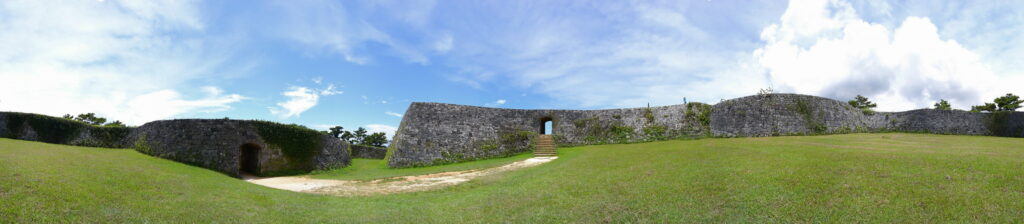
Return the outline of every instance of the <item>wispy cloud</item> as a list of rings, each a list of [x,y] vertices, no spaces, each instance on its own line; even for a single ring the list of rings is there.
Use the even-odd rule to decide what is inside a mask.
[[[385,112],[383,112],[387,115],[401,118],[404,115],[402,114],[389,111]]]

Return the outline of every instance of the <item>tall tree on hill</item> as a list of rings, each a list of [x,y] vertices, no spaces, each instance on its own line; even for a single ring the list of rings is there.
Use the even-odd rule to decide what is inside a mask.
[[[877,105],[869,100],[868,98],[861,95],[857,95],[853,100],[848,101],[848,104],[856,108],[861,109],[863,113],[867,115],[871,115],[874,114],[873,108],[877,107]]]
[[[76,118],[75,116],[74,120],[80,121],[94,125],[102,125],[107,122],[105,118],[95,116],[95,113],[87,113],[85,114],[79,114]]]
[[[868,98],[861,95],[857,95],[853,100],[848,101],[848,104],[856,108],[861,109],[868,109],[877,107],[877,105],[869,100]]]
[[[339,139],[344,132],[344,128],[341,126],[335,126],[330,128],[328,133],[332,136]]]
[[[971,112],[1006,112],[1015,111],[1020,108],[1022,103],[1024,103],[1020,98],[1020,97],[1008,92],[1006,95],[999,97],[994,100],[995,103],[986,103],[982,105],[972,106]]]
[[[367,145],[379,147],[383,147],[387,142],[387,138],[385,133],[383,132],[379,132],[371,134],[364,139],[363,144],[363,145]]]
[[[1015,111],[1021,107],[1022,100],[1017,96],[1011,93],[1007,93],[1005,96],[999,97],[993,100],[997,107],[997,111]]]
[[[356,144],[364,144],[364,141],[367,136],[367,131],[365,128],[361,127],[360,127],[352,134],[354,135],[353,137]]]
[[[991,103],[986,103],[983,105],[972,106],[971,112],[995,112],[997,107],[995,104]]]
[[[934,105],[936,110],[952,110],[951,105],[946,100],[942,99],[940,99],[940,101],[935,104]]]
[[[353,140],[355,135],[351,132],[347,130],[340,134],[339,140],[340,139],[344,141],[349,142],[351,143]]]

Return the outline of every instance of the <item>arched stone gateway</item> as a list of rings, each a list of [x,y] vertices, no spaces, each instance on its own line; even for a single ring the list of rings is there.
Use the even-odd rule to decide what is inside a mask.
[[[260,175],[260,154],[261,148],[259,145],[252,143],[246,143],[240,146],[239,166],[240,173],[245,173],[255,175]]]
[[[550,117],[542,117],[540,121],[540,129],[538,133],[541,134],[546,135],[550,135],[554,133],[553,119]]]

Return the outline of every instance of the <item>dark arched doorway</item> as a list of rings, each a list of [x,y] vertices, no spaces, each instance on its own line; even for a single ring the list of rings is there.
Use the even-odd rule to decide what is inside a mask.
[[[541,121],[539,133],[544,135],[548,135],[553,134],[554,130],[553,129],[553,119],[550,117],[543,117],[545,118],[541,118],[540,123]]]
[[[239,158],[240,170],[241,173],[255,174],[253,175],[259,174],[259,153],[261,149],[259,145],[252,143],[247,143],[240,146],[241,153]]]

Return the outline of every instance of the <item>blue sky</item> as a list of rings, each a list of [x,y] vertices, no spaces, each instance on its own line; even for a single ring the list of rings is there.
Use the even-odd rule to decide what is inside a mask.
[[[184,118],[216,118],[259,119],[300,124],[319,129],[334,125],[393,133],[409,103],[426,101],[510,108],[594,109],[679,104],[685,99],[710,103],[753,94],[769,86],[777,92],[812,94],[844,100],[860,93],[878,101],[881,110],[904,110],[928,107],[939,99],[949,99],[955,108],[966,108],[1009,92],[1024,94],[1024,15],[1024,4],[1016,1],[870,1],[821,0],[789,1],[189,1],[11,1],[0,1],[0,110],[60,115],[92,112],[134,125],[161,119]]]

